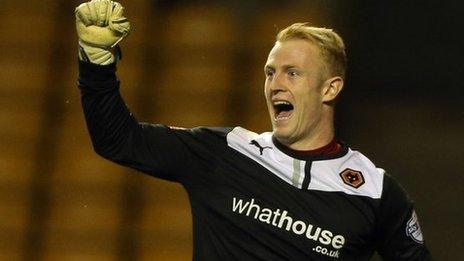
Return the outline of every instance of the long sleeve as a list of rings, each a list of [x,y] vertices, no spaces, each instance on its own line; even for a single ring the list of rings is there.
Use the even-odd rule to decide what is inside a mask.
[[[379,216],[377,231],[378,240],[379,244],[378,251],[384,260],[431,260],[431,256],[425,245],[422,233],[416,213],[414,209],[412,201],[402,187],[390,176],[386,174],[384,181],[384,191],[382,197],[382,201]]]
[[[177,181],[179,176],[188,170],[192,170],[192,162],[196,152],[192,151],[191,147],[195,140],[194,131],[172,129],[166,126],[144,123],[139,123],[126,106],[119,92],[119,82],[116,76],[116,68],[115,64],[104,66],[81,62],[79,62],[79,78],[78,83],[82,96],[82,104],[88,129],[95,151],[103,157],[122,165],[136,169],[151,175],[165,179]]]

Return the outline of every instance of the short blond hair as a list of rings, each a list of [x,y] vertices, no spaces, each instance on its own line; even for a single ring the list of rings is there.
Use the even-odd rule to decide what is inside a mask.
[[[345,47],[343,40],[338,34],[331,29],[325,28],[308,26],[308,23],[295,23],[280,31],[276,37],[276,42],[281,42],[289,40],[300,39],[307,40],[315,44],[319,47],[321,55],[324,61],[329,77],[338,76],[345,78],[347,62]]]

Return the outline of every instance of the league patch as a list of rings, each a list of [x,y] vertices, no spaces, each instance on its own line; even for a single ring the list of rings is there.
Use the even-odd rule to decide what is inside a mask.
[[[361,172],[356,170],[353,170],[348,168],[346,169],[340,173],[340,177],[341,177],[344,183],[356,189],[363,185],[365,182],[364,178]]]
[[[413,209],[412,215],[408,222],[407,221],[406,230],[406,235],[408,236],[416,242],[421,244],[424,242],[423,237],[423,235],[420,226],[416,212]]]

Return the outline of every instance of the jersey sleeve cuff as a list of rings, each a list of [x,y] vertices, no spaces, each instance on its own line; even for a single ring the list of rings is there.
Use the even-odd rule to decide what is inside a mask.
[[[79,61],[79,79],[83,79],[91,81],[115,81],[117,80],[116,73],[116,63],[114,63],[107,65],[100,65],[89,63],[90,62]]]
[[[98,65],[82,61],[79,61],[79,71],[78,86],[80,90],[84,93],[95,92],[107,91],[117,89],[119,86],[119,82],[116,75],[116,63],[111,64],[107,65]]]

